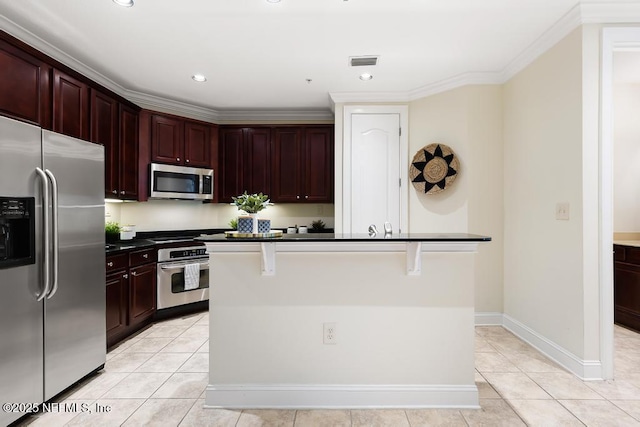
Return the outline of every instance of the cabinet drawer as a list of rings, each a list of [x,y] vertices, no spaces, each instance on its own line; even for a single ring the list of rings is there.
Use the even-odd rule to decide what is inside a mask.
[[[127,254],[120,254],[116,255],[111,255],[106,258],[106,271],[107,273],[128,268],[128,259]]]
[[[130,267],[134,267],[140,265],[150,263],[152,262],[155,263],[157,259],[157,252],[155,248],[150,248],[144,250],[134,251],[129,254],[129,263]]]

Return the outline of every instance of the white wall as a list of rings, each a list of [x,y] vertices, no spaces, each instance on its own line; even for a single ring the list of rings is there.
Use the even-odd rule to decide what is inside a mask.
[[[503,90],[505,204],[504,313],[580,358],[585,357],[583,281],[583,207],[582,188],[583,184],[582,85],[582,31],[578,28],[505,84]],[[555,220],[555,207],[557,202],[569,202],[571,219],[567,221]]]
[[[223,204],[205,204],[200,202],[171,200],[151,200],[146,202],[124,203],[106,203],[106,221],[116,221],[124,225],[132,224],[136,226],[136,231],[152,231],[185,230],[215,228],[229,228],[228,224],[231,219],[238,216],[238,209],[234,206]],[[333,228],[334,223],[333,214],[334,206],[330,204],[275,204],[260,212],[259,216],[272,220],[272,228],[284,228],[295,225],[304,225],[311,226],[311,222],[321,218],[329,228]]]
[[[614,85],[614,192],[614,231],[619,233],[626,232],[640,232],[640,121],[639,117],[640,109],[640,84],[624,83]]]

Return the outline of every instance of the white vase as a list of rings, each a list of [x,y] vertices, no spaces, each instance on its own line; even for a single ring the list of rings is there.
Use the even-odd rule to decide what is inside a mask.
[[[253,234],[257,234],[259,232],[258,229],[258,214],[256,213],[249,213],[251,214],[247,214],[252,218],[252,232]]]

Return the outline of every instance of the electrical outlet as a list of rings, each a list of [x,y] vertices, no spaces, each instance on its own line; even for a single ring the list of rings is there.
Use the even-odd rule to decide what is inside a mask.
[[[324,215],[324,211],[323,206],[324,205],[321,204],[317,205],[317,215],[322,216]]]
[[[323,326],[323,344],[336,344],[337,342],[336,329],[336,323],[331,322],[333,323],[324,323]]]
[[[568,202],[560,202],[556,204],[556,220],[569,220],[570,218],[570,206]]]

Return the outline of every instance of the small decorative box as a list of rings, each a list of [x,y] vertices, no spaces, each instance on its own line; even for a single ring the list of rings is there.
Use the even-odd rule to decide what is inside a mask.
[[[258,233],[269,233],[270,231],[270,220],[268,219],[258,219]]]

